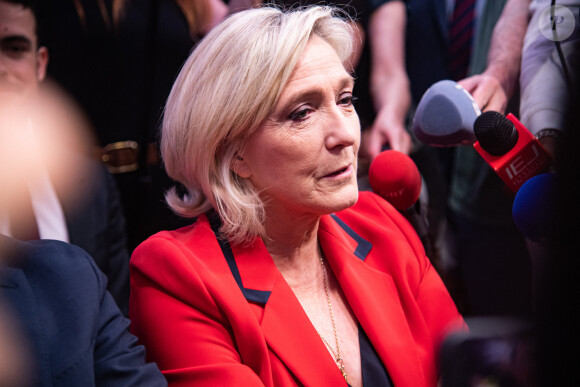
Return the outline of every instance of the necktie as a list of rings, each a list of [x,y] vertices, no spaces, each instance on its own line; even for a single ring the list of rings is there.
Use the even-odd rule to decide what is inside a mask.
[[[449,24],[449,28],[448,32],[449,38],[448,61],[450,74],[452,79],[457,81],[466,77],[470,59],[474,25],[475,4],[475,0],[456,0],[452,17]]]

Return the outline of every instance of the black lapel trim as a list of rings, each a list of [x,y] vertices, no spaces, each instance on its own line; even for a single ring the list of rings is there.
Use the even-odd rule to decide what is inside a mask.
[[[235,280],[247,301],[265,305],[267,302],[271,293],[270,291],[265,291],[252,289],[248,289],[243,286],[242,280],[229,242],[225,239],[219,236],[219,229],[221,225],[221,221],[215,212],[207,215],[212,229],[217,239],[223,254]]]
[[[346,233],[351,237],[358,243],[357,247],[354,252],[357,257],[364,261],[369,253],[372,247],[371,243],[364,239],[353,230],[345,223],[335,214],[331,214],[331,216]]]

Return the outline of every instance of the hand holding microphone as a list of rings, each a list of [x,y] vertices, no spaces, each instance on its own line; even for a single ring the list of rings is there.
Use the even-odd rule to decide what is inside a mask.
[[[433,146],[455,146],[463,144],[472,144],[477,151],[512,191],[516,192],[526,180],[547,170],[553,162],[551,156],[535,137],[511,114],[506,115],[493,111],[480,112],[475,101],[470,94],[457,83],[449,80],[444,80],[434,84],[426,91],[418,105],[413,124],[416,137],[424,143]]]
[[[493,110],[504,114],[508,101],[508,97],[497,77],[484,73],[471,76],[460,81],[459,84],[466,89],[476,102],[480,109],[484,111]]]

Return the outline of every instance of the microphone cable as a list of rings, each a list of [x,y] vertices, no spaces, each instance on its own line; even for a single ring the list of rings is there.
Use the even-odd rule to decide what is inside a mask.
[[[558,38],[556,22],[555,11],[556,0],[551,0],[550,15],[551,21],[552,21],[551,25],[553,33],[553,40],[559,57],[563,72],[564,77],[570,93],[572,97],[576,96],[575,90],[572,84],[572,80],[569,71],[566,60],[561,47],[561,44]]]

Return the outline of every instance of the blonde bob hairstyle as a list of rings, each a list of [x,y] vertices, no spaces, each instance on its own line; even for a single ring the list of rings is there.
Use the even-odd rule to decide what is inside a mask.
[[[352,33],[348,17],[333,7],[316,6],[286,11],[271,7],[257,8],[233,14],[213,29],[199,44],[187,59],[174,84],[166,104],[161,132],[161,152],[168,175],[184,185],[186,193],[180,196],[174,187],[166,193],[166,200],[175,213],[185,217],[195,217],[214,208],[222,222],[221,233],[232,243],[248,243],[256,236],[266,237],[264,227],[264,204],[250,182],[236,175],[231,168],[239,152],[253,133],[270,114],[311,36],[317,35],[330,44],[344,63],[352,51]]]

